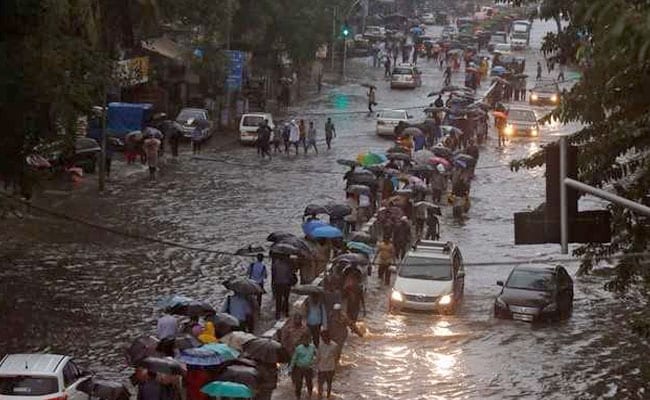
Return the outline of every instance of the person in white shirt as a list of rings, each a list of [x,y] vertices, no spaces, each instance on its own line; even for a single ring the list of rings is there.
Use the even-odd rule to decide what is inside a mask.
[[[318,376],[318,399],[321,399],[323,395],[323,389],[325,382],[327,385],[327,398],[331,398],[331,389],[336,366],[338,351],[338,344],[331,340],[328,331],[321,331],[321,337],[322,341],[316,351],[315,366]]]

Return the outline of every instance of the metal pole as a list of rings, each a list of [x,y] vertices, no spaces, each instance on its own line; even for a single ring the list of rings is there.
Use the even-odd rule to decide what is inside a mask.
[[[99,191],[102,192],[105,190],[106,172],[106,155],[107,142],[106,125],[107,103],[107,93],[106,86],[104,86],[103,95],[103,106],[101,118],[101,147],[99,167],[99,177],[98,181]]]
[[[650,217],[650,208],[644,205],[619,196],[601,189],[590,186],[570,178],[565,178],[564,181],[565,186],[571,187],[579,191],[587,193],[606,200]]]
[[[564,180],[567,178],[567,142],[566,137],[562,136],[559,141],[560,149],[560,166],[559,170],[560,176],[560,230],[561,252],[563,254],[568,254],[568,221],[567,198],[567,187]]]
[[[347,38],[344,38],[343,43],[344,48],[343,50],[343,54],[342,73],[342,77],[344,81],[345,79],[346,72],[346,68],[347,48]]]
[[[334,68],[334,54],[335,50],[336,32],[336,26],[337,6],[333,6],[332,25],[332,36],[330,52],[331,69],[333,72]]]

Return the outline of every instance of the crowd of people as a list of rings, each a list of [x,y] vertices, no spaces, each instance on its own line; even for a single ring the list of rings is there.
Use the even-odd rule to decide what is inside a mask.
[[[271,150],[275,154],[282,153],[289,154],[292,147],[295,151],[295,155],[299,155],[299,150],[302,146],[305,155],[312,147],[314,151],[318,155],[318,131],[313,121],[306,123],[304,119],[297,120],[293,119],[288,122],[279,124],[273,128],[269,125],[269,121],[265,120],[261,123],[257,131],[258,138],[256,143],[258,155],[264,158],[266,157],[271,158]],[[328,118],[324,126],[325,142],[329,151],[333,140],[336,136],[336,130],[331,118]]]

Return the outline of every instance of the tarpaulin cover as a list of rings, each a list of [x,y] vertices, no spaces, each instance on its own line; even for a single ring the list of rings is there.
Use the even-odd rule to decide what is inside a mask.
[[[148,103],[124,103],[114,102],[108,104],[107,122],[107,126],[109,133],[117,137],[124,136],[129,132],[143,130],[144,124],[149,118],[153,110],[153,105]]]

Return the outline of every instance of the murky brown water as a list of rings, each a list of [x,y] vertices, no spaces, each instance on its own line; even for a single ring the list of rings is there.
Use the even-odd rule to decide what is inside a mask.
[[[648,345],[630,333],[625,320],[638,306],[632,298],[617,298],[602,290],[601,278],[576,278],[574,316],[565,323],[542,327],[494,320],[491,316],[493,296],[498,292],[494,281],[505,278],[511,266],[477,267],[467,267],[465,300],[457,316],[387,315],[385,290],[371,286],[369,316],[365,319],[371,335],[350,341],[334,388],[339,399],[489,399],[646,398],[650,364],[647,359]],[[126,377],[121,349],[135,336],[153,330],[154,318],[153,303],[163,294],[180,293],[219,304],[224,291],[219,282],[227,275],[242,272],[242,260],[226,256],[190,251],[124,238],[41,215],[15,226],[9,221],[0,232],[0,327],[0,353],[46,349],[74,355],[105,376]],[[84,194],[73,200],[54,201],[47,206],[119,229],[208,249],[233,251],[244,244],[263,244],[267,233],[278,229],[298,232],[302,210],[307,203],[342,199],[342,168],[335,163],[336,158],[351,157],[364,150],[384,150],[389,143],[374,136],[374,119],[358,114],[334,115],[339,134],[332,151],[260,161],[252,148],[233,147],[204,154],[221,162],[193,160],[188,156],[166,166],[159,182],[151,184],[137,178],[113,183],[108,194],[101,198]],[[501,151],[491,141],[483,148],[472,190],[472,207],[468,220],[461,225],[452,223],[448,209],[442,223],[443,239],[459,242],[466,261],[525,260],[559,254],[559,245],[514,247],[513,212],[539,205],[544,195],[542,170],[512,173],[502,164],[535,151],[541,143],[550,140],[543,132],[541,140],[517,140]],[[438,86],[440,72],[421,61],[426,86],[411,92],[390,92],[379,78],[383,70],[367,71],[357,60],[350,69],[353,83],[327,90],[300,106],[300,110],[337,112],[364,109],[365,91],[359,84],[364,79],[378,80],[379,107],[396,108],[427,103],[426,94]],[[535,24],[537,44],[545,27]],[[284,384],[275,397],[289,398]],[[530,54],[527,68],[534,69],[536,56]],[[316,116],[317,125],[321,127],[326,116]]]

